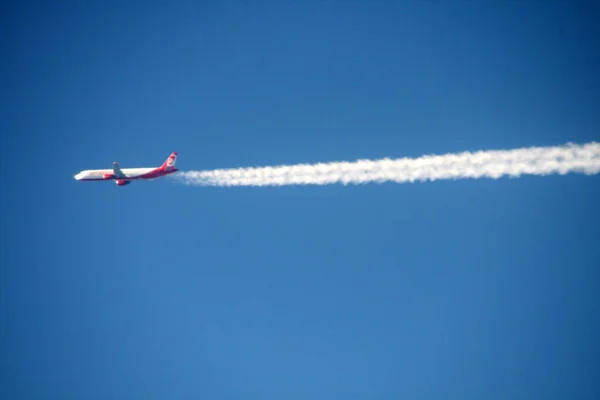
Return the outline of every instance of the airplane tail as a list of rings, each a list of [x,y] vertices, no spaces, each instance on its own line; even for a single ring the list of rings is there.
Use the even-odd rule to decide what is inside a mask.
[[[167,171],[171,171],[176,170],[175,165],[177,157],[178,152],[173,152],[163,164],[160,168],[162,170]]]

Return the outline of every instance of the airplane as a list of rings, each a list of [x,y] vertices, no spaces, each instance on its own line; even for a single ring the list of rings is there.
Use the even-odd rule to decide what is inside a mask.
[[[74,178],[79,181],[98,181],[115,180],[116,185],[121,186],[127,185],[134,180],[152,180],[179,171],[175,166],[178,153],[174,151],[160,167],[148,168],[129,168],[121,169],[118,162],[114,162],[112,170],[107,169],[99,170],[84,170],[75,175]]]

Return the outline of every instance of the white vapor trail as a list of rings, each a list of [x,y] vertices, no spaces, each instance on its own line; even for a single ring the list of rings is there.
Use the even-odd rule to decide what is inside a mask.
[[[273,166],[181,172],[175,176],[186,184],[204,186],[272,186],[297,185],[358,184],[372,182],[398,182],[433,181],[441,179],[486,178],[496,179],[503,176],[516,177],[523,175],[533,175],[564,174],[575,172],[590,175],[600,173],[600,143],[591,142],[583,145],[569,143],[561,146],[520,148],[509,150],[495,150],[436,155],[428,155],[417,158],[409,158],[370,160],[360,160],[353,162],[338,162]]]

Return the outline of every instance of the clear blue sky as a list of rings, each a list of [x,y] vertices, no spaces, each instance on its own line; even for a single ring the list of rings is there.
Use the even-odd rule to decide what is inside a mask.
[[[166,179],[118,187],[112,183],[75,182],[72,175],[83,169],[158,165],[173,151],[179,151],[178,167],[190,170],[403,156],[600,140],[600,7],[593,1],[370,1],[4,2],[0,7],[2,89],[0,93],[0,149],[3,161],[0,239],[0,397],[7,399],[379,399],[596,399],[600,397],[600,177],[577,175],[354,186],[255,188],[197,188]]]

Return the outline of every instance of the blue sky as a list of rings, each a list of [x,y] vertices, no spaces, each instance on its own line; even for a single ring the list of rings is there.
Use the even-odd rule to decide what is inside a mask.
[[[415,398],[426,399],[591,399],[600,396],[600,276],[599,177],[578,175],[382,185],[260,188],[192,188],[167,179],[118,187],[111,183],[75,182],[72,175],[83,169],[158,165],[173,151],[179,151],[178,168],[190,170],[406,156],[474,150],[598,141],[600,129],[600,7],[592,1],[372,1],[80,2],[5,2],[0,17],[3,83],[1,92],[0,149],[5,164],[0,225],[0,397],[14,399],[153,399],[176,398],[247,399]]]

